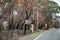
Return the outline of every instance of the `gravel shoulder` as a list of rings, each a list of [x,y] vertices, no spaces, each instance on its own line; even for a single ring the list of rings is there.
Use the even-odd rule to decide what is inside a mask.
[[[34,40],[35,36],[36,38],[37,36],[47,30],[39,30],[39,32],[35,32],[31,34],[20,37],[19,36],[19,40]]]

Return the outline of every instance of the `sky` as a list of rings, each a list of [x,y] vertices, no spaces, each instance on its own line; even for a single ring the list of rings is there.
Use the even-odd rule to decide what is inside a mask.
[[[60,0],[53,0],[53,1],[57,2],[60,7]]]

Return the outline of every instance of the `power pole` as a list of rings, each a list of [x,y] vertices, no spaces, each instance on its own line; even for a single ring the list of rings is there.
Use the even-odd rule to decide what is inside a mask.
[[[37,31],[38,29],[38,22],[39,18],[38,20],[39,16],[39,13],[37,8]]]

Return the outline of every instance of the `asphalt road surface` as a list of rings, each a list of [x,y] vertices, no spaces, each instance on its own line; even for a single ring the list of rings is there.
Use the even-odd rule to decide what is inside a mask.
[[[60,40],[60,28],[56,29],[53,29],[45,32],[36,37],[34,40]]]

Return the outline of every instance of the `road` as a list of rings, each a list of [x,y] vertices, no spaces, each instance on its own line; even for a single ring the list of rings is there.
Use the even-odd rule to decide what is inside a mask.
[[[60,28],[56,29],[53,29],[45,32],[37,36],[34,40],[60,40]]]
[[[20,37],[19,38],[18,40],[34,40],[37,36],[46,31],[47,30],[39,30],[39,32],[36,31],[33,33]]]

